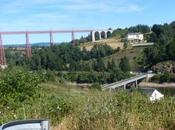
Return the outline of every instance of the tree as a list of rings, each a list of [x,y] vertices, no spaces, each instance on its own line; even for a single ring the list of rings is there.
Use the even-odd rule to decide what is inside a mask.
[[[124,72],[126,72],[130,71],[130,66],[128,58],[126,56],[122,58],[119,65],[120,69]]]
[[[150,35],[149,42],[153,42],[155,43],[154,46],[146,48],[144,51],[143,62],[146,66],[150,67],[155,64],[162,61],[169,60],[174,60],[175,54],[175,39],[174,41],[175,33],[175,25],[173,21],[171,24],[157,25],[153,25],[152,30],[153,33]]]
[[[152,30],[157,36],[158,38],[160,35],[163,31],[162,29],[162,25],[159,25],[155,24],[154,26],[153,24]]]
[[[170,82],[171,77],[170,73],[167,72],[161,75],[159,81],[161,82],[159,83]]]
[[[112,58],[112,61],[108,61],[107,67],[107,71],[112,72],[117,68],[119,67],[116,65],[114,60]]]
[[[175,60],[175,37],[174,39],[167,47],[167,52],[170,59]]]
[[[101,71],[105,71],[106,69],[105,65],[102,59],[100,58],[98,58],[96,63],[95,66],[95,70],[101,72]]]
[[[151,33],[148,39],[148,42],[152,42],[156,43],[158,41],[158,37],[157,37],[156,33],[152,32],[154,33]]]
[[[119,29],[114,30],[112,34],[112,37],[124,38],[128,32],[128,29],[124,28],[126,29],[122,29],[118,28]]]
[[[124,49],[127,49],[128,47],[128,43],[126,41],[123,46]]]
[[[127,30],[130,32],[135,32],[148,33],[150,32],[150,30],[149,26],[145,25],[139,25],[131,27]]]
[[[106,45],[95,45],[92,49],[90,53],[91,54],[91,58],[98,58],[110,55],[114,53],[114,50],[109,46],[105,44]]]

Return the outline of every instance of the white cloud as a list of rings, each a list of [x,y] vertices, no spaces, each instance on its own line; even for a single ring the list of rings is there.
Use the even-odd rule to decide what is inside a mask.
[[[67,0],[71,3],[63,5],[62,4],[62,8],[66,10],[79,11],[88,11],[96,13],[101,12],[118,13],[133,12],[137,12],[142,10],[142,9],[139,5],[132,3],[128,2],[130,1],[124,0],[110,0],[106,1],[98,0],[99,1],[91,0],[86,1],[74,0],[76,1],[72,0]]]
[[[46,7],[62,9],[68,11],[96,11],[96,13],[101,12],[111,12],[115,13],[130,12],[134,12],[141,11],[142,9],[140,6],[135,3],[131,2],[128,0],[106,0],[108,1],[100,0],[61,0],[63,1],[57,0],[32,0],[28,1],[20,0],[13,0],[12,2],[4,3],[4,4],[0,10],[7,10],[4,12],[9,13],[13,13],[13,14],[22,12],[23,11],[28,10],[28,11],[32,8],[40,10],[41,8],[45,8]],[[43,11],[42,9],[41,11]]]
[[[136,3],[128,0],[95,0],[24,0],[12,0],[14,1],[9,0],[9,2],[2,3],[2,5],[0,9],[1,14],[0,15],[1,19],[0,24],[1,29],[4,28],[28,28],[26,27],[40,28],[44,27],[47,28],[56,26],[61,27],[78,25],[80,21],[81,18],[81,22],[85,20],[80,17],[85,16],[90,20],[93,20],[94,14],[99,16],[99,18],[101,17],[103,13],[110,14],[128,13],[133,12],[137,12],[142,11],[142,7]]]

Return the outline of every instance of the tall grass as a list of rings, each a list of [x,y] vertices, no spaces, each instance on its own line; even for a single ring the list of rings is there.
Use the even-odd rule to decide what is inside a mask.
[[[159,102],[152,103],[147,100],[147,98],[139,94],[140,93],[129,94],[125,92],[118,92],[120,93],[106,94],[102,93],[95,95],[88,99],[84,106],[83,105],[79,112],[77,112],[74,120],[78,120],[75,129],[78,130],[100,130],[102,129],[107,130],[116,129],[121,130],[126,129],[137,130],[137,129],[141,130],[146,129],[144,130],[157,129],[162,128],[175,129],[174,124],[175,126],[175,100],[170,98],[166,98],[163,100]]]
[[[40,118],[46,118],[51,120],[53,126],[53,130],[117,130],[156,130],[162,128],[162,129],[175,130],[175,98],[171,97],[166,97],[162,100],[154,103],[150,102],[147,97],[136,92],[134,93],[129,93],[124,91],[118,92],[103,92],[95,90],[83,90],[62,85],[50,84],[43,84],[43,89],[40,93],[35,99],[26,101],[24,104],[19,105],[16,109],[10,108],[0,107],[0,119],[1,123],[7,122],[11,120],[23,119]]]

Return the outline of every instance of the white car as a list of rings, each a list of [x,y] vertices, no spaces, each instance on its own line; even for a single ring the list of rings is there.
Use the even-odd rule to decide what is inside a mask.
[[[16,121],[7,123],[1,126],[0,125],[0,130],[49,130],[49,121],[47,120],[23,120],[21,121]]]

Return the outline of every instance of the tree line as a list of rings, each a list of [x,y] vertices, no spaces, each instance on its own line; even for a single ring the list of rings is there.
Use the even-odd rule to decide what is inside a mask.
[[[154,65],[159,62],[169,60],[175,60],[175,22],[173,22],[169,24],[159,25],[157,24],[153,25],[152,30],[152,32],[150,36],[149,37],[149,42],[153,42],[155,43],[154,46],[146,48],[144,51],[143,61],[143,65],[148,66],[148,67]]]
[[[11,66],[22,66],[28,68],[33,71],[45,70],[49,70],[54,71],[63,72],[64,78],[68,80],[75,81],[81,83],[87,82],[88,83],[98,82],[101,83],[112,82],[120,80],[129,77],[128,71],[129,72],[130,71],[129,60],[125,57],[122,58],[118,65],[117,66],[116,61],[112,60],[114,59],[105,61],[104,58],[113,54],[117,51],[105,44],[95,45],[94,46],[90,51],[87,51],[86,48],[81,48],[77,46],[72,46],[74,45],[64,43],[64,44],[57,45],[49,47],[37,48],[36,47],[31,50],[33,50],[32,55],[33,55],[31,59],[26,59],[24,55],[22,55],[18,52],[13,52],[9,50],[6,50],[7,59]]]

